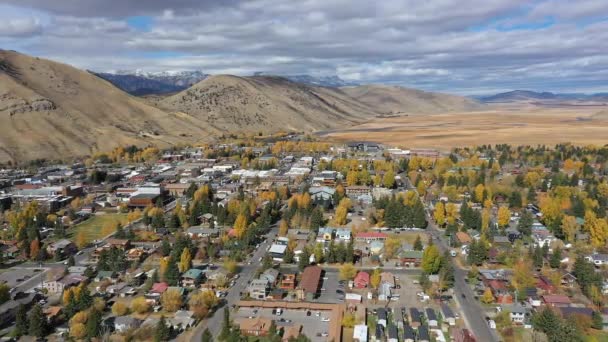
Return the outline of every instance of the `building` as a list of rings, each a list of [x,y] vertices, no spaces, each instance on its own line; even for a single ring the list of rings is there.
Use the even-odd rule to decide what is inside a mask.
[[[360,325],[356,325],[354,326],[353,337],[353,341],[356,342],[367,342],[368,340],[368,329],[367,325],[361,324]]]
[[[545,295],[543,296],[542,297],[543,303],[548,306],[557,307],[570,306],[571,302],[569,297],[564,295]]]
[[[359,289],[368,287],[370,280],[370,276],[367,272],[361,271],[359,272],[358,272],[354,279],[354,287]]]
[[[272,258],[275,261],[282,262],[285,255],[285,253],[287,249],[287,245],[273,244],[268,251],[268,253]]]
[[[283,274],[279,285],[279,288],[286,290],[294,290],[296,287],[296,275],[294,274]]]
[[[202,270],[198,269],[191,268],[182,275],[182,286],[187,287],[195,287],[199,285],[202,281],[204,277],[204,273]]]
[[[371,196],[371,187],[367,186],[349,186],[345,188],[345,194],[350,197],[357,197],[363,195]]]
[[[121,317],[116,317],[114,321],[114,326],[115,330],[122,333],[132,329],[138,328],[140,326],[141,322],[141,321],[130,316],[119,316]]]
[[[442,303],[441,306],[441,311],[443,319],[443,321],[447,323],[450,326],[455,326],[456,324],[456,319],[454,314],[452,310],[446,303]]]
[[[355,240],[359,242],[383,241],[385,241],[388,237],[388,235],[384,233],[380,232],[360,232],[355,236]]]
[[[270,292],[270,284],[267,280],[263,279],[255,279],[251,281],[248,287],[248,291],[249,295],[252,299],[266,299],[266,298]]]
[[[319,288],[322,274],[322,270],[319,266],[313,265],[315,266],[309,266],[304,269],[298,289],[299,298],[302,300],[310,300],[314,299],[317,295]]]
[[[47,253],[54,256],[57,254],[61,255],[65,257],[72,255],[77,252],[77,248],[75,244],[69,240],[63,239],[50,244],[47,248]]]
[[[242,320],[239,325],[240,330],[242,335],[249,336],[266,336],[269,330],[272,323],[272,320],[266,318],[258,317],[257,318],[247,319]]]

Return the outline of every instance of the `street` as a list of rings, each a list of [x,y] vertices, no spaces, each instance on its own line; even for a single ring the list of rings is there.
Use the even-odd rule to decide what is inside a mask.
[[[226,302],[224,307],[230,308],[240,300],[240,293],[245,291],[249,282],[253,279],[255,272],[260,266],[259,260],[265,256],[270,245],[278,233],[278,229],[275,224],[267,235],[267,237],[259,246],[248,260],[252,263],[245,262],[241,267],[240,276],[236,281],[234,286],[230,288],[225,298]],[[207,327],[216,340],[220,332],[223,324],[223,308],[219,308],[211,317],[202,321],[196,326],[192,332],[192,337],[187,341],[200,341],[204,331]]]

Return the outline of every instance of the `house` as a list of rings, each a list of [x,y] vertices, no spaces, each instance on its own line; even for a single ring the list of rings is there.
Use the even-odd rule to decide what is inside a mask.
[[[345,188],[345,192],[346,196],[353,197],[357,197],[362,195],[366,195],[371,196],[371,187],[367,186],[348,186]]]
[[[510,310],[510,318],[512,323],[517,324],[524,324],[527,311],[525,307],[519,304],[515,304]]]
[[[242,334],[246,336],[266,336],[272,324],[272,320],[266,318],[258,317],[256,318],[248,318],[241,321],[239,325],[239,328]]]
[[[43,313],[46,317],[48,323],[52,325],[56,325],[58,323],[60,315],[62,314],[62,307],[60,306],[51,306],[43,309]]]
[[[195,238],[195,239],[207,237],[211,237],[218,236],[219,234],[219,229],[215,229],[207,228],[200,226],[192,226],[187,229],[187,233],[190,238]]]
[[[161,295],[165,292],[166,292],[169,287],[169,285],[165,282],[157,282],[159,283],[154,283],[150,291],[148,292],[152,293],[161,294]]]
[[[354,279],[354,287],[359,289],[368,287],[370,280],[370,276],[367,272],[361,271],[359,272],[358,272]]]
[[[569,306],[571,303],[570,298],[564,295],[543,295],[542,298],[543,303],[548,306],[557,307]]]
[[[417,308],[410,308],[410,317],[409,315],[410,321],[409,320],[410,325],[414,328],[419,328],[422,322],[422,316],[420,312]]]
[[[279,288],[286,290],[294,290],[296,287],[296,274],[283,274],[280,281]]]
[[[401,251],[399,255],[400,260],[401,264],[407,267],[416,267],[420,266],[421,260],[422,262],[423,251],[407,250],[405,251]]]
[[[127,261],[132,262],[138,262],[142,260],[146,254],[146,250],[142,247],[136,247],[138,248],[133,248],[128,250],[125,255]]]
[[[261,274],[259,278],[263,280],[266,280],[272,286],[276,284],[278,280],[279,276],[279,272],[277,269],[271,268],[266,270]]]
[[[77,252],[77,248],[75,244],[71,241],[66,239],[62,239],[57,241],[50,244],[47,248],[47,253],[54,256],[58,254],[65,257],[75,254]]]
[[[317,293],[318,293],[322,274],[322,269],[316,265],[311,266],[307,266],[302,273],[301,281],[298,287],[299,297],[301,299],[311,300],[316,297]]]
[[[131,247],[131,241],[128,239],[122,239],[110,238],[106,240],[107,244],[110,248],[114,247],[124,251],[129,250]]]
[[[455,333],[455,342],[476,342],[476,340],[473,334],[468,329],[464,328],[462,329],[458,329]]]
[[[585,257],[585,259],[591,262],[598,267],[604,265],[608,265],[608,254],[601,254],[597,253],[595,254],[590,255],[592,256]]]
[[[385,330],[386,330],[385,326],[381,325],[382,324],[377,324],[375,334],[372,339],[373,342],[381,342],[385,340]]]
[[[132,329],[138,328],[141,324],[141,321],[137,319],[130,316],[120,316],[115,318],[114,323],[114,329],[119,332],[122,333]]]
[[[182,275],[182,286],[187,287],[195,287],[199,285],[202,281],[204,278],[204,273],[202,270],[198,269],[191,268]]]
[[[392,292],[391,291],[392,286],[388,283],[381,283],[378,289],[378,300],[382,301],[386,301],[390,300]]]
[[[340,240],[345,242],[349,242],[351,239],[351,229],[347,228],[338,228],[340,229],[336,229],[335,234],[336,238]]]
[[[388,329],[388,337],[387,342],[399,342],[399,336],[397,326],[393,325],[390,325]]]
[[[328,242],[332,240],[333,240],[334,233],[335,229],[330,227],[320,227],[317,234],[317,241],[320,242]]]
[[[425,325],[418,327],[418,337],[417,341],[420,342],[430,342],[430,337],[428,327]]]
[[[367,325],[364,324],[354,325],[353,337],[353,341],[356,342],[367,342],[368,340],[368,329]]]
[[[196,321],[193,317],[194,313],[192,311],[180,310],[175,312],[174,316],[167,320],[168,324],[176,331],[182,331],[190,328],[195,325]]]
[[[378,308],[377,311],[377,316],[378,320],[377,321],[377,325],[381,325],[385,327],[386,327],[388,323],[387,318],[388,317],[387,312],[385,308]]]
[[[456,234],[456,238],[457,242],[461,245],[469,245],[472,241],[471,237],[465,232],[457,232]]]
[[[450,326],[454,326],[456,325],[456,321],[455,316],[452,310],[446,303],[442,303],[441,306],[441,311],[443,319],[443,321],[447,323]]]
[[[113,283],[117,282],[118,277],[116,273],[112,271],[99,271],[96,276],[95,275],[94,281],[99,282],[103,282],[101,281],[107,280]]]
[[[381,280],[381,284],[386,284],[391,288],[395,288],[396,284],[395,282],[395,278],[393,274],[389,272],[383,272],[380,274]]]
[[[270,284],[267,280],[263,279],[255,279],[253,280],[252,280],[248,287],[248,292],[250,297],[254,299],[266,299],[270,291]]]
[[[536,287],[542,290],[547,294],[551,294],[555,292],[555,287],[550,279],[542,275],[539,275],[537,280]]]
[[[355,236],[355,240],[359,242],[383,241],[385,241],[388,237],[388,235],[384,233],[380,232],[360,232]]]
[[[415,332],[411,326],[409,325],[405,325],[404,328],[403,338],[403,342],[415,342]]]
[[[273,244],[268,251],[268,253],[272,258],[275,261],[279,262],[283,262],[283,259],[285,255],[285,253],[287,249],[287,245],[277,244]]]
[[[311,201],[316,202],[331,201],[332,200],[335,193],[335,189],[325,186],[321,186],[317,187],[311,187],[309,188],[309,192],[311,196]]]
[[[435,312],[432,308],[426,308],[425,312],[426,314],[426,320],[429,327],[433,328],[437,328],[438,326],[438,321],[437,316]]]
[[[572,274],[568,272],[564,272],[561,277],[560,281],[561,285],[565,287],[572,288],[576,283],[577,278]]]

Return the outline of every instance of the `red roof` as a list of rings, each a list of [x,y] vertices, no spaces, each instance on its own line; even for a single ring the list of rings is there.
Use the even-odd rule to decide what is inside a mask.
[[[315,266],[309,266],[305,268],[302,274],[302,279],[300,283],[300,288],[304,290],[305,292],[310,293],[315,293],[318,291],[319,285],[321,278],[322,269],[318,266],[314,265]]]
[[[356,235],[356,238],[363,239],[375,239],[382,238],[386,239],[388,236],[387,234],[379,232],[361,232]]]
[[[366,272],[360,271],[356,276],[354,279],[354,281],[355,287],[362,288],[366,287],[369,284],[370,278],[369,274]]]
[[[163,293],[168,289],[168,284],[165,282],[159,282],[161,283],[157,283],[153,284],[152,288],[150,292],[162,294]]]
[[[546,296],[542,296],[544,302],[548,304],[570,304],[571,302],[569,297],[564,295],[544,295]]]

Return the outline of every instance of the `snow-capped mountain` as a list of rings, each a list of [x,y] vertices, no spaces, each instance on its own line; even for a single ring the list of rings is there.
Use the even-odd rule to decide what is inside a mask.
[[[313,76],[304,74],[298,75],[276,75],[268,73],[262,72],[256,72],[253,76],[280,76],[288,79],[293,82],[306,84],[315,86],[332,87],[355,86],[360,85],[353,82],[346,81],[335,75],[331,76]]]
[[[163,94],[177,92],[185,89],[207,78],[209,75],[200,71],[172,71],[150,72],[139,70],[120,70],[108,73],[92,73],[110,82],[119,88],[133,95]]]

